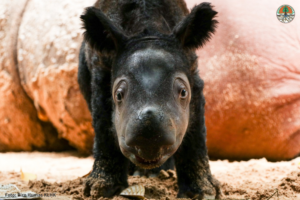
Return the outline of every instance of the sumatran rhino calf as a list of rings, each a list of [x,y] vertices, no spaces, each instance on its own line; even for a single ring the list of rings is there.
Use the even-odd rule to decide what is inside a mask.
[[[173,169],[175,164],[178,180],[179,193],[178,197],[189,197],[197,199],[202,199],[206,193],[219,197],[221,193],[218,181],[212,177],[209,166],[206,144],[206,131],[204,117],[204,109],[203,82],[200,78],[197,68],[197,58],[194,51],[208,40],[214,31],[217,22],[214,18],[216,14],[209,3],[203,3],[193,8],[190,15],[184,0],[98,0],[93,7],[89,7],[81,17],[84,25],[85,32],[80,54],[80,60],[78,78],[81,90],[87,102],[92,115],[95,133],[94,148],[94,154],[95,160],[93,170],[85,182],[84,195],[96,198],[101,196],[108,197],[118,194],[128,186],[127,173],[153,176],[161,169]]]

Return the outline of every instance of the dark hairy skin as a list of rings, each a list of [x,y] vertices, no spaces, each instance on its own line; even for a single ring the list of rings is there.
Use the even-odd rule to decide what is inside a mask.
[[[95,161],[92,172],[85,182],[84,195],[95,198],[102,197],[111,197],[118,194],[128,186],[127,174],[154,176],[162,169],[176,169],[179,189],[178,196],[182,198],[187,197],[197,199],[202,199],[206,193],[220,199],[221,193],[219,182],[213,178],[210,171],[206,145],[206,132],[204,114],[203,82],[198,73],[195,49],[204,45],[214,31],[217,22],[214,18],[216,13],[208,2],[195,6],[189,14],[184,0],[98,0],[93,7],[89,7],[81,17],[85,28],[84,40],[80,51],[79,60],[78,80],[82,94],[87,102],[93,119],[93,126],[95,131],[94,150]]]

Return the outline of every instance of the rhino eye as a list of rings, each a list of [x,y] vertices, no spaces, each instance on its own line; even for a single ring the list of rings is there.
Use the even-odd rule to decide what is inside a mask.
[[[187,97],[187,91],[185,89],[181,89],[180,95],[180,99],[181,98],[183,99]]]
[[[178,79],[175,79],[173,87],[174,95],[175,100],[184,108],[186,108],[189,103],[190,97],[189,90],[190,92],[189,84],[187,82],[180,78],[176,78]]]
[[[118,102],[122,101],[123,96],[121,92],[117,92],[116,99]]]
[[[125,81],[121,81],[117,86],[115,92],[114,98],[115,102],[118,102],[119,103],[123,101],[124,99],[127,87],[127,85]]]

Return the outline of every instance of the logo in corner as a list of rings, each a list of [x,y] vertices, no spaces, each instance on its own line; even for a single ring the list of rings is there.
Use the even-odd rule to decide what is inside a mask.
[[[295,16],[295,12],[293,8],[291,6],[287,5],[284,5],[280,6],[277,10],[277,17],[280,22],[285,23],[289,23],[293,20]]]

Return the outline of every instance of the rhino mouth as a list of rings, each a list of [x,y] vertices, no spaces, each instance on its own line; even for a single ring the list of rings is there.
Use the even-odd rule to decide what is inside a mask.
[[[169,158],[175,153],[179,145],[173,145],[173,146],[166,149],[165,148],[156,155],[151,158],[145,158],[141,152],[137,149],[136,148],[127,146],[124,139],[122,138],[120,141],[120,149],[123,155],[126,157],[133,163],[137,166],[138,166],[144,169],[151,169],[159,167]]]
[[[139,156],[135,155],[136,160],[140,163],[142,164],[151,165],[156,164],[160,161],[162,157],[161,155],[158,157],[154,159],[150,160],[145,159]]]
[[[169,157],[170,156],[161,154],[157,156],[157,157],[150,160],[151,159],[146,159],[140,156],[137,152],[133,152],[127,149],[126,151],[124,148],[121,148],[123,154],[133,163],[137,166],[138,166],[144,169],[152,169],[161,166]]]
[[[151,160],[148,160],[141,157],[137,155],[135,155],[134,154],[133,159],[130,159],[134,164],[145,169],[150,169],[155,168],[160,166],[164,163],[165,159],[164,158],[165,156],[160,155],[160,156]]]

